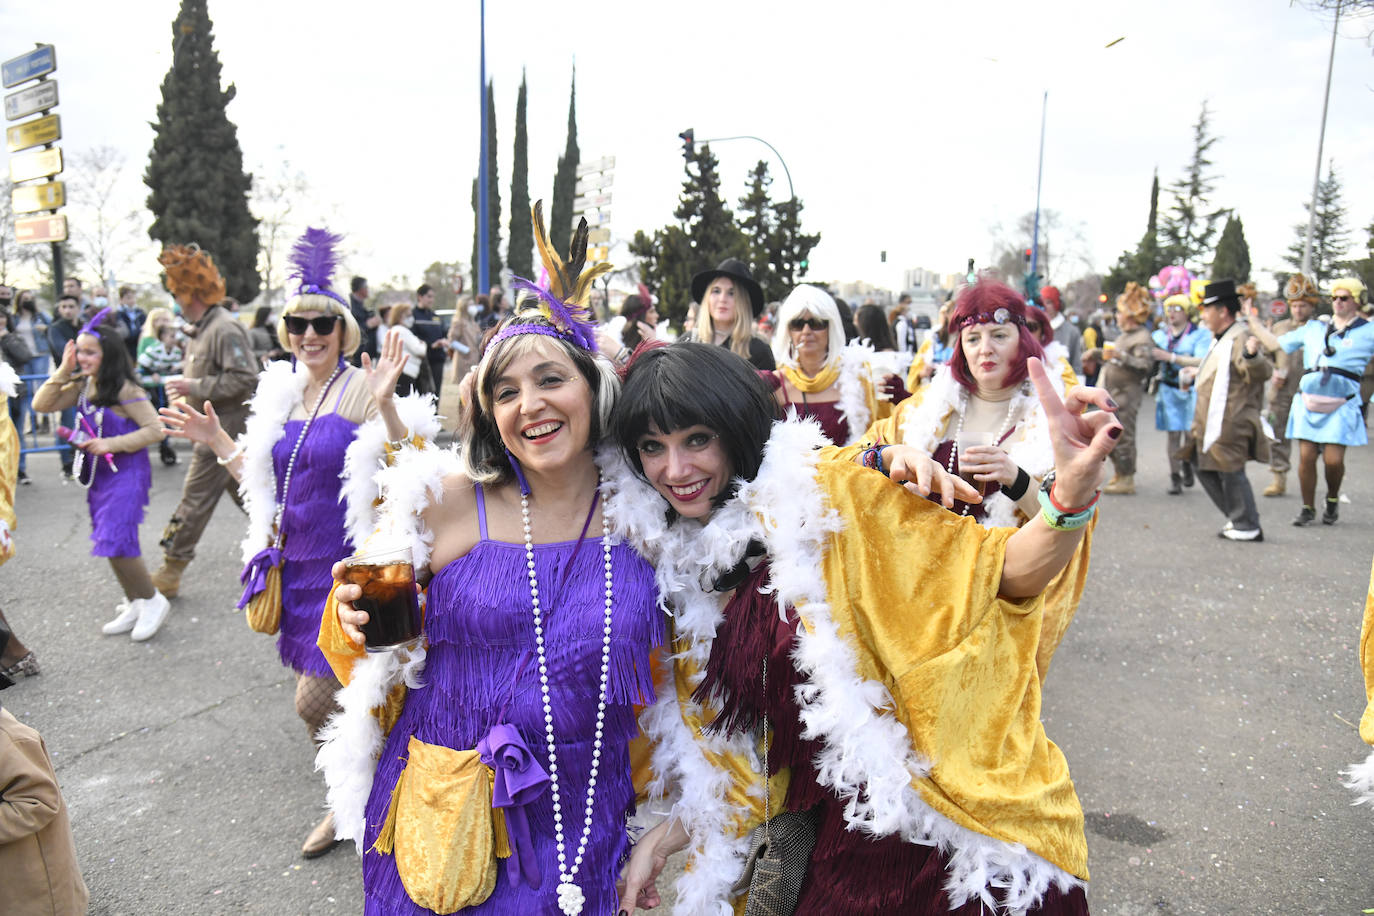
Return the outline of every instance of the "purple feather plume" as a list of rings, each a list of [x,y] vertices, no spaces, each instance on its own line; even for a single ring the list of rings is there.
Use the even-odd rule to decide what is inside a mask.
[[[584,349],[596,352],[595,324],[583,317],[575,310],[549,291],[523,278],[513,277],[510,284],[513,289],[526,291],[536,296],[547,305],[559,330],[571,337],[573,341]]]
[[[292,269],[288,278],[299,281],[299,292],[314,286],[313,292],[332,292],[331,280],[339,261],[336,247],[343,237],[325,229],[307,228],[304,234],[293,246],[289,258]]]

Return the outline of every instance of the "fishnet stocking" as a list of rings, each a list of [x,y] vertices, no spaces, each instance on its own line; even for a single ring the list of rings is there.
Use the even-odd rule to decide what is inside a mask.
[[[305,723],[312,741],[319,743],[318,735],[330,715],[340,708],[335,697],[342,684],[332,675],[316,676],[302,674],[298,676],[295,698],[295,706],[297,714]]]

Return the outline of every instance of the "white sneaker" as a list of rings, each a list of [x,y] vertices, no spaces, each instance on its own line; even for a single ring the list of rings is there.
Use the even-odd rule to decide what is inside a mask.
[[[127,600],[116,605],[117,616],[102,626],[102,633],[106,635],[118,635],[128,632],[133,629],[139,617],[139,612],[132,602]]]
[[[164,622],[170,610],[170,603],[160,592],[156,591],[151,598],[135,600],[132,604],[138,609],[138,621],[131,634],[131,638],[135,641],[143,641],[149,639],[157,632]]]

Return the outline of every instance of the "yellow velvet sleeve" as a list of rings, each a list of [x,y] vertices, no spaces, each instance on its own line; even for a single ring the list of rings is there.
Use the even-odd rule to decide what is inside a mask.
[[[0,393],[0,521],[4,521],[12,531],[16,528],[16,515],[14,510],[18,463],[20,445],[16,429],[8,414],[7,399]],[[14,552],[12,547],[8,552],[0,551],[0,565]]]
[[[914,395],[926,382],[922,375],[930,361],[933,350],[934,333],[932,331],[919,346],[909,368],[906,383],[906,389]]]
[[[817,475],[829,502],[844,520],[844,530],[833,536],[823,564],[832,616],[855,650],[859,676],[887,686],[916,755],[930,763],[930,776],[914,781],[923,799],[938,813],[968,829],[1009,842],[1019,843],[1074,875],[1087,877],[1087,856],[1082,814],[1065,758],[1042,729],[1039,658],[1045,627],[1043,598],[1012,601],[998,596],[1005,548],[1015,529],[987,529],[847,464],[822,461]]]
[[[1367,705],[1360,722],[1360,736],[1367,744],[1374,745],[1374,644],[1370,644],[1374,636],[1374,567],[1372,567],[1361,632],[1359,654],[1366,689]]]
[[[350,640],[344,632],[338,617],[335,592],[342,583],[336,581],[332,587],[325,603],[319,633],[317,639],[317,644],[340,683],[347,686],[351,679],[354,662],[365,655],[365,649]]]
[[[1064,389],[1066,393],[1072,388],[1078,386],[1080,383],[1079,377],[1068,360],[1061,357],[1059,361],[1059,368],[1064,385]]]

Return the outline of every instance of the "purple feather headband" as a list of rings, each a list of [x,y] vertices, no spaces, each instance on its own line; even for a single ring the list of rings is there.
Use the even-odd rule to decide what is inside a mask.
[[[307,229],[300,239],[295,243],[289,257],[292,268],[288,279],[300,281],[296,295],[315,294],[327,296],[347,308],[349,304],[343,297],[331,289],[331,280],[338,263],[336,248],[343,236],[313,227]]]
[[[551,292],[523,278],[516,277],[511,280],[511,288],[532,294],[538,301],[538,312],[548,323],[538,323],[534,321],[511,322],[494,335],[487,346],[487,350],[504,340],[523,334],[538,334],[562,339],[592,353],[598,352],[594,322],[584,318]]]
[[[112,312],[112,307],[105,307],[96,313],[81,329],[79,334],[88,334],[97,338],[102,337],[97,328],[106,316]]]

